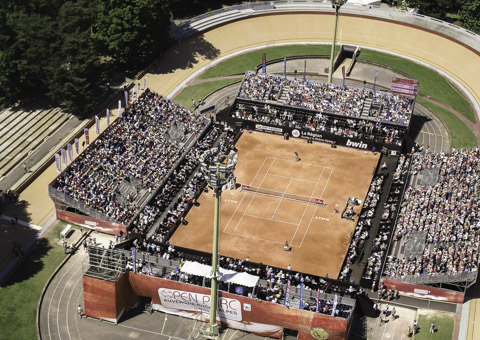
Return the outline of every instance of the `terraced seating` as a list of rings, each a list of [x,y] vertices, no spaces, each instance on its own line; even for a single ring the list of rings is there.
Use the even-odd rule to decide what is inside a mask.
[[[4,110],[0,115],[0,176],[4,176],[20,163],[31,153],[47,140],[50,135],[51,135],[64,124],[68,121],[71,116],[62,112],[59,108],[42,110],[23,110],[16,108]]]

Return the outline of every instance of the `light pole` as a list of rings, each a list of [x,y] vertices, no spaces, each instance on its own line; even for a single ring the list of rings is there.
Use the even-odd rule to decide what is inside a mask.
[[[338,23],[339,10],[342,5],[346,3],[347,0],[331,0],[332,6],[335,10],[335,21],[334,30],[333,41],[331,50],[330,61],[330,65],[328,77],[328,83],[332,83],[333,72],[334,62],[334,54],[336,42],[337,29]]]
[[[210,339],[218,339],[219,334],[216,319],[218,304],[218,281],[221,275],[218,269],[218,261],[219,253],[218,249],[220,212],[220,205],[221,195],[224,186],[234,187],[235,179],[233,172],[235,168],[238,156],[233,151],[228,155],[226,164],[221,163],[221,159],[226,157],[226,155],[214,155],[218,152],[218,148],[214,148],[204,153],[200,158],[202,164],[201,169],[207,180],[207,184],[214,192],[215,201],[214,218],[213,238],[212,261],[211,284],[211,292],[209,322],[207,331],[201,331],[201,335],[205,338]],[[212,160],[211,164],[207,165],[208,160]]]

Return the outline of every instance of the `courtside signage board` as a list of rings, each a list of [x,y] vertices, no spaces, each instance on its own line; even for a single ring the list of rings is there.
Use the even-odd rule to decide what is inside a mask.
[[[164,308],[170,309],[174,313],[181,310],[186,311],[190,311],[200,313],[209,313],[210,309],[210,295],[203,294],[186,291],[164,288],[159,288],[158,291],[161,303]],[[242,321],[242,309],[241,302],[237,300],[223,297],[219,297],[219,316],[221,319],[225,319],[237,321]]]
[[[411,96],[416,96],[418,93],[419,88],[419,84],[418,80],[405,79],[399,78],[394,77],[393,79],[392,77],[392,86],[391,88],[392,92]]]

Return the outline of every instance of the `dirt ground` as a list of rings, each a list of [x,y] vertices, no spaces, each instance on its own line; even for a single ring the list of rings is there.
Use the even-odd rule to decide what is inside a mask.
[[[323,276],[337,277],[344,259],[351,235],[356,223],[341,218],[341,214],[335,213],[334,209],[343,210],[349,197],[353,196],[363,200],[367,192],[379,155],[374,155],[369,151],[362,151],[340,147],[331,150],[330,145],[320,143],[308,144],[302,139],[283,140],[284,137],[257,132],[243,134],[236,145],[239,158],[235,172],[237,183],[259,187],[285,193],[325,199],[326,206],[294,201],[247,192],[240,189],[222,192],[220,231],[220,252],[222,256],[244,259],[248,256],[250,260],[286,269],[290,264],[293,270]],[[171,244],[207,252],[212,252],[212,240],[214,199],[211,191],[199,198],[200,207],[193,207],[186,217],[189,225],[181,225],[171,239]],[[289,243],[292,251],[284,251],[285,240]],[[296,162],[294,152],[299,152],[300,161]],[[357,206],[355,211],[359,213],[361,207]]]

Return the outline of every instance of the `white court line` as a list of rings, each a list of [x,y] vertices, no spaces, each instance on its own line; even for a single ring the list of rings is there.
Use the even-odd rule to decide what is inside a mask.
[[[327,167],[320,165],[313,164],[309,163],[305,163],[300,161],[302,163],[299,163],[295,162],[295,163],[299,164],[312,166],[324,168],[331,169],[333,170],[333,168]],[[286,159],[274,157],[266,157],[269,158],[273,158],[275,160],[291,162],[293,162],[295,161],[293,160]]]
[[[246,195],[246,193],[244,193],[244,195],[241,200],[237,207],[233,213],[227,224],[224,229],[223,232],[225,232],[228,226],[235,215],[238,209]],[[263,167],[267,158],[269,158],[270,157],[265,157],[263,162],[259,169],[258,168],[257,172],[252,180],[251,184],[250,185],[254,182],[260,171]]]
[[[297,178],[293,177],[293,179],[292,177],[279,175],[273,174],[268,174],[268,176],[272,176],[284,178],[290,178],[295,180],[297,181],[301,181],[311,183],[316,183],[315,181],[311,181]]]
[[[289,222],[275,219],[271,218],[263,217],[255,215],[245,214],[244,215],[244,216],[253,217],[268,220],[272,221],[279,222],[287,224],[297,225],[297,223]]]
[[[333,172],[333,170],[332,168],[328,178],[323,190],[320,196],[320,198],[323,198],[324,193],[328,185],[328,183]]]
[[[263,167],[267,158],[272,158],[270,157],[265,157],[263,162],[262,163],[262,164],[258,170],[257,171],[257,172],[251,182],[250,185],[253,186],[253,184],[260,171]],[[268,174],[268,169],[267,172]],[[273,162],[272,163],[273,165]]]
[[[279,242],[270,240],[257,237],[253,236],[244,235],[235,233],[227,232],[225,233],[228,234],[235,235],[235,236],[248,238],[262,241],[267,242],[269,242],[275,244],[279,244],[283,246],[286,243],[282,242]],[[299,248],[299,246],[294,246],[292,245],[291,247]]]
[[[305,215],[307,208],[308,210],[308,205],[306,205],[304,211],[296,229],[294,234],[291,239],[290,244],[294,241],[293,240],[295,237],[299,227],[301,224]],[[318,179],[315,187],[310,198],[312,198],[314,193],[315,193],[317,187],[319,182],[322,177],[325,170],[325,168],[323,168],[321,173]]]
[[[247,192],[244,192],[244,194],[242,198],[234,211],[231,216],[231,217],[228,222],[223,231],[224,232],[226,231],[229,225],[236,213],[243,201],[245,197]]]
[[[282,201],[280,199],[277,205],[277,207],[274,212],[271,218],[272,220],[278,210],[279,207]],[[286,188],[283,193],[284,196],[285,194],[286,192],[287,194],[288,188],[290,185],[292,181],[292,179],[290,176],[290,180]]]
[[[314,216],[315,216],[318,206],[319,205],[317,205],[311,218],[306,231],[305,232],[301,242],[300,247],[301,247],[306,236],[310,227]],[[331,176],[333,172],[333,169],[332,169],[326,183],[324,188],[320,197],[323,197],[323,195],[327,186]]]
[[[255,195],[252,195],[252,197],[247,207],[244,211],[240,219],[235,227],[233,234],[234,233],[235,233],[238,227],[243,219],[244,216],[252,202],[255,197]],[[274,159],[271,164],[258,187],[261,187],[265,179],[268,174],[268,173],[275,162],[275,159]]]

